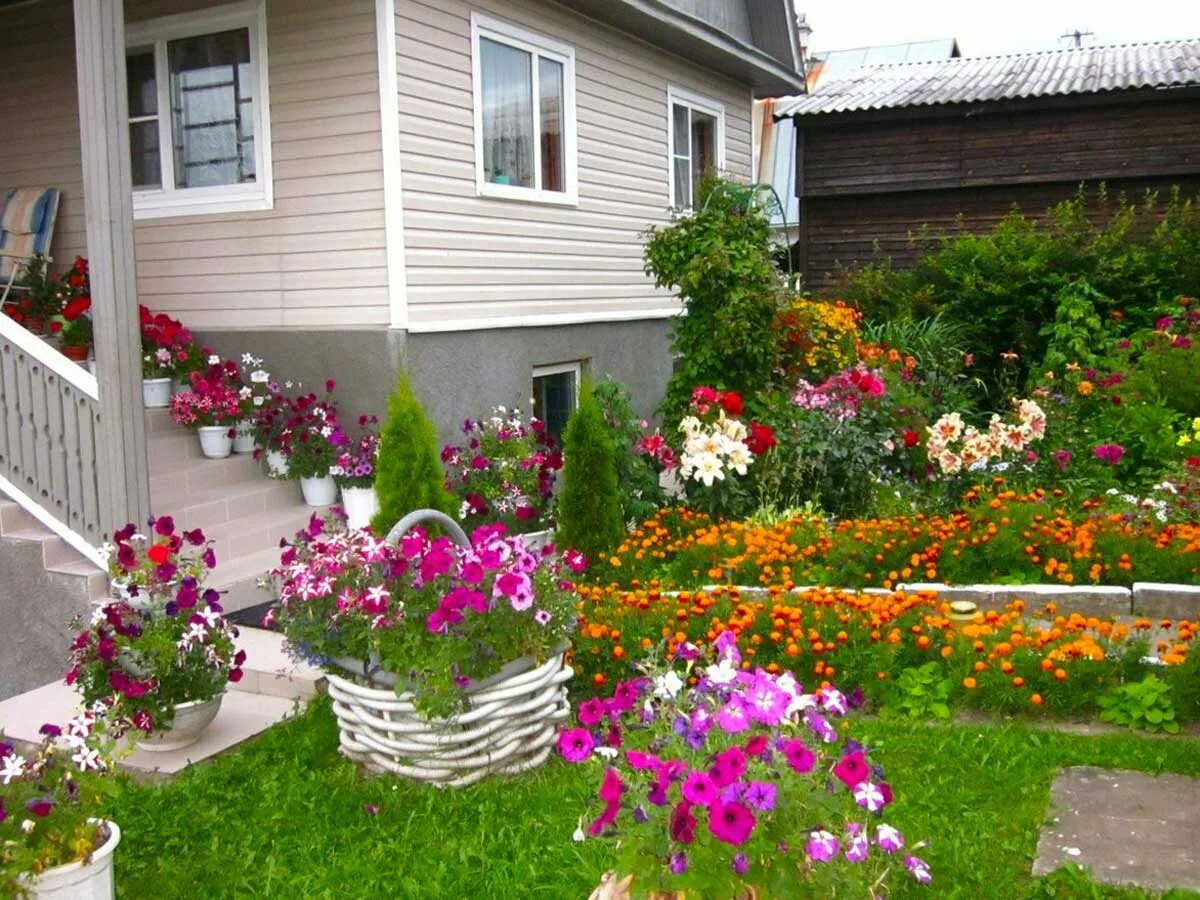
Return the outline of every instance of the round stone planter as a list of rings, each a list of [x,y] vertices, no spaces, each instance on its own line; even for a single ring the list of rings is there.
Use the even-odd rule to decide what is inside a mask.
[[[76,862],[50,868],[36,876],[18,878],[19,885],[30,899],[37,900],[111,900],[115,897],[113,867],[113,855],[121,839],[121,830],[115,823],[106,820],[100,823],[107,832],[107,837],[103,844],[94,851],[89,862]]]
[[[139,749],[149,752],[165,752],[185,748],[196,742],[204,730],[215,718],[220,708],[224,694],[222,693],[208,700],[188,702],[174,706],[174,718],[172,723],[167,729],[138,739],[135,743]]]
[[[202,426],[197,429],[197,433],[203,455],[208,458],[219,459],[230,456],[233,445],[233,439],[230,435],[231,428],[225,424],[221,426]]]
[[[351,679],[347,673],[370,671],[370,667],[360,662],[340,661],[346,668],[328,674],[328,690],[339,725],[341,753],[374,772],[387,773],[442,786],[467,786],[490,775],[518,773],[541,765],[552,751],[559,725],[571,712],[564,685],[573,673],[560,651],[538,666],[529,657],[509,663],[494,676],[468,687],[468,711],[445,719],[425,719],[415,710],[411,693],[399,693],[385,682],[396,680],[387,673]]]
[[[161,378],[143,379],[143,400],[145,408],[164,408],[168,406],[172,395],[172,383],[170,378]]]
[[[552,545],[554,540],[554,532],[551,528],[539,531],[526,533],[522,536],[527,547],[532,551],[539,552]]]
[[[348,525],[351,529],[358,529],[365,528],[378,511],[378,499],[374,487],[355,487],[343,486],[341,489],[342,505],[347,515]]]
[[[274,478],[287,479],[289,472],[289,465],[288,460],[283,452],[276,450],[270,450],[265,453],[266,464],[269,476]]]
[[[307,505],[317,507],[330,505],[337,501],[338,489],[333,477],[328,475],[317,478],[303,478],[299,479],[304,500]]]
[[[249,419],[242,419],[237,424],[232,446],[232,452],[236,454],[244,454],[253,452],[255,448],[255,439],[253,429],[253,421]]]

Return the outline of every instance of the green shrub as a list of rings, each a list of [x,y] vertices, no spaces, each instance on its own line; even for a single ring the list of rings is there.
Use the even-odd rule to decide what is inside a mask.
[[[581,386],[578,406],[568,420],[563,437],[563,485],[558,497],[558,523],[555,543],[561,548],[581,551],[591,560],[613,550],[620,542],[625,534],[617,476],[617,465],[612,436],[588,382]]]
[[[1133,729],[1142,729],[1152,732],[1163,731],[1174,734],[1180,730],[1171,696],[1171,686],[1152,674],[1146,676],[1141,682],[1125,684],[1099,700],[1101,720]]]
[[[646,435],[646,428],[632,409],[630,391],[621,383],[609,376],[594,385],[592,393],[608,426],[617,468],[617,477],[621,500],[622,518],[625,523],[639,523],[652,516],[667,503],[665,493],[660,484],[658,469],[652,461],[653,456],[639,450],[639,444]]]
[[[692,389],[699,385],[735,391],[753,399],[770,383],[778,357],[780,340],[771,325],[785,305],[785,280],[774,265],[769,223],[751,188],[713,179],[702,186],[700,208],[666,228],[651,228],[645,250],[646,272],[654,277],[657,286],[677,290],[687,313],[672,319],[672,347],[677,361],[662,408],[665,421],[676,422],[685,412]]]
[[[909,667],[904,669],[896,680],[895,699],[884,708],[887,713],[912,719],[949,719],[951,715],[949,703],[953,683],[945,675],[941,666],[935,660],[918,667]]]
[[[382,430],[375,486],[379,501],[379,511],[371,522],[372,529],[382,537],[406,514],[418,509],[434,509],[452,516],[456,513],[453,500],[445,488],[434,426],[413,394],[406,374],[401,373],[395,391],[389,399],[386,418]]]

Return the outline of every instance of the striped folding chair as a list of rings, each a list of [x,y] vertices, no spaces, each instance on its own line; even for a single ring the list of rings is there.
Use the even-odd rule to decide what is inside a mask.
[[[0,189],[0,309],[9,302],[14,291],[22,291],[21,273],[34,256],[41,255],[50,263],[49,253],[58,209],[60,191],[53,187],[27,187],[8,190]]]

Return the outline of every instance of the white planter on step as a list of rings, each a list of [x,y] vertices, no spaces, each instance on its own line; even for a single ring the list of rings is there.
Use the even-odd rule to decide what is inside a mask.
[[[233,439],[230,435],[231,428],[227,425],[220,426],[200,426],[197,431],[203,455],[208,458],[218,459],[230,456],[233,445]]]
[[[269,475],[274,478],[287,478],[289,470],[289,464],[287,458],[282,451],[275,450],[270,450],[266,452],[266,463]]]
[[[378,499],[374,487],[355,487],[343,486],[341,490],[342,498],[342,505],[347,515],[348,525],[351,529],[365,528],[379,510]]]
[[[300,481],[302,493],[306,504],[315,507],[332,505],[337,499],[337,486],[331,475],[317,478],[301,478]]]
[[[169,377],[143,379],[143,399],[145,408],[164,408],[168,406],[172,393],[172,382]]]
[[[174,706],[174,716],[172,724],[164,730],[136,740],[137,748],[149,752],[165,752],[185,748],[196,742],[204,730],[215,718],[220,708],[224,694],[222,693],[208,700],[188,702]]]
[[[237,422],[235,436],[233,441],[232,452],[236,454],[252,453],[255,448],[255,441],[253,429],[253,421],[249,419],[245,419]]]
[[[22,876],[17,881],[32,900],[111,900],[115,897],[113,867],[113,855],[121,839],[121,829],[113,822],[105,821],[101,825],[107,830],[107,838],[101,846],[94,851],[88,863],[76,862],[51,868],[35,876]]]

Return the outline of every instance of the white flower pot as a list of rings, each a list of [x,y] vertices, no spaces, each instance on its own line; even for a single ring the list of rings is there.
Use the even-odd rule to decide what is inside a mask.
[[[189,380],[185,379],[183,380],[176,380],[172,382],[171,389],[172,396],[191,390],[191,385]]]
[[[21,876],[19,883],[33,900],[111,900],[115,897],[113,867],[113,854],[121,839],[121,829],[114,823],[106,820],[102,824],[107,830],[107,840],[94,851],[89,863],[77,862],[51,868],[35,876]]]
[[[540,552],[548,546],[553,546],[554,538],[554,532],[551,528],[527,533],[522,535],[527,548],[535,552]]]
[[[174,718],[172,724],[167,728],[136,740],[136,744],[139,749],[149,752],[164,752],[185,748],[196,742],[204,730],[215,718],[220,708],[224,694],[222,693],[208,700],[188,702],[174,706]]]
[[[306,504],[313,507],[330,505],[337,501],[337,486],[331,475],[317,478],[300,478],[302,493]]]
[[[288,460],[282,451],[274,450],[269,450],[266,454],[266,462],[269,476],[276,478],[287,478],[289,470]]]
[[[217,459],[229,457],[232,451],[233,440],[230,434],[230,426],[224,425],[222,426],[200,426],[197,431],[202,452],[205,457]]]
[[[170,378],[165,377],[161,378],[143,378],[143,399],[145,408],[164,408],[168,406],[172,393],[172,382]]]
[[[252,453],[255,448],[255,439],[253,429],[253,421],[249,419],[243,419],[238,422],[236,426],[236,433],[233,441],[232,452],[236,454]]]
[[[347,515],[348,525],[351,529],[365,528],[379,510],[378,498],[374,487],[353,487],[345,486],[341,488],[342,500],[342,505]]]

